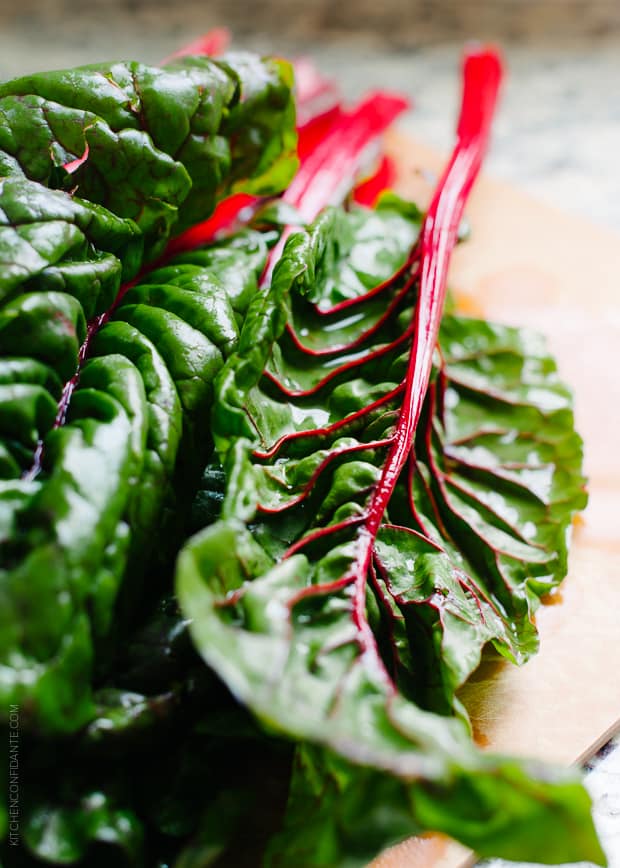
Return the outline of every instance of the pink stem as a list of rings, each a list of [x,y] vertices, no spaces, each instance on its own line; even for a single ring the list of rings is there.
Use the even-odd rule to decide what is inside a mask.
[[[419,243],[421,273],[418,302],[414,313],[415,335],[409,358],[404,399],[393,446],[370,504],[365,527],[371,538],[375,537],[394,488],[411,448],[429,382],[433,356],[444,304],[449,260],[456,242],[458,229],[469,193],[478,173],[487,146],[502,73],[500,58],[489,49],[468,54],[465,59],[462,104],[457,130],[457,141],[450,160],[434,195],[423,225]]]
[[[370,146],[377,142],[396,117],[410,106],[403,97],[387,93],[372,93],[350,112],[342,113],[323,140],[308,156],[282,198],[286,202],[297,208],[304,220],[312,222],[327,205],[341,202],[354,185],[355,177]],[[262,287],[269,284],[276,263],[281,257],[287,238],[296,227],[287,225],[271,253],[261,283]]]
[[[313,220],[326,205],[340,201],[353,186],[354,180],[369,146],[378,140],[397,116],[409,107],[408,101],[401,97],[387,93],[371,93],[353,111],[343,114],[339,122],[312,153],[303,167],[298,173],[284,195],[285,200],[299,209],[306,220]]]
[[[64,170],[69,174],[73,174],[88,159],[89,153],[89,146],[88,142],[86,142],[84,150],[81,156],[74,159],[68,162],[63,165]]]
[[[461,111],[457,131],[457,141],[450,160],[436,190],[424,222],[419,243],[419,253],[421,274],[418,301],[414,314],[415,333],[407,370],[404,398],[394,439],[380,478],[369,504],[364,523],[358,532],[356,560],[347,574],[354,588],[352,617],[359,634],[359,643],[363,653],[371,655],[389,687],[391,680],[383,665],[366,613],[366,592],[374,545],[384,514],[404,465],[411,451],[414,436],[429,383],[433,356],[443,309],[449,263],[467,198],[478,173],[487,145],[502,73],[500,59],[493,50],[486,50],[467,54],[464,65],[464,82]]]
[[[397,175],[397,171],[395,161],[387,155],[383,155],[378,165],[373,173],[367,178],[357,185],[353,193],[353,199],[358,204],[370,207],[374,206],[380,194],[391,187],[395,182]]]
[[[191,227],[172,239],[167,246],[163,260],[179,253],[193,250],[205,244],[232,227],[242,216],[244,210],[252,217],[260,200],[255,196],[243,193],[238,193],[230,196],[218,203],[214,212],[208,219]]]
[[[338,93],[337,85],[331,80],[323,76],[316,67],[312,60],[306,57],[300,57],[293,61],[293,65],[295,76],[295,85],[297,101],[303,103],[309,103],[324,94],[329,93]]]
[[[160,65],[164,65],[186,56],[197,55],[204,55],[216,57],[224,53],[228,47],[231,39],[230,31],[226,28],[214,28],[202,36],[182,47],[165,58]]]

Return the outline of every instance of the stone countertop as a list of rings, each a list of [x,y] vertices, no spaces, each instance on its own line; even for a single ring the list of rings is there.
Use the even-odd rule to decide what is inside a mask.
[[[367,88],[387,87],[403,92],[413,99],[416,108],[400,123],[417,138],[445,151],[450,147],[458,93],[458,67],[463,38],[473,35],[508,37],[503,43],[509,73],[486,171],[528,191],[547,202],[609,228],[620,229],[620,101],[616,95],[620,74],[620,5],[613,3],[546,0],[534,5],[543,17],[532,18],[532,0],[503,0],[505,16],[497,21],[499,3],[474,2],[467,4],[474,16],[482,12],[481,25],[473,27],[459,5],[441,0],[451,14],[447,42],[441,37],[441,24],[429,3],[417,3],[426,10],[419,28],[385,31],[385,21],[352,36],[338,25],[337,17],[321,29],[320,13],[325,5],[293,2],[295,22],[280,39],[250,30],[246,17],[237,14],[244,3],[232,3],[233,18],[227,20],[241,32],[240,46],[292,56],[303,53],[314,57],[323,71],[338,79],[346,96],[353,99]],[[170,4],[115,2],[114,15],[102,0],[93,0],[88,13],[71,15],[71,0],[51,0],[38,6],[31,0],[18,4],[0,0],[0,79],[31,71],[108,59],[132,57],[153,62],[223,20],[224,3],[211,3],[210,10],[194,2],[170,9]],[[599,752],[586,781],[595,803],[595,818],[612,868],[620,868],[620,744],[617,740]],[[485,868],[507,868],[509,863],[494,860],[484,863]],[[390,0],[393,11],[398,7],[398,0]],[[266,3],[272,11],[277,2]]]
[[[620,101],[615,94],[620,77],[620,36],[583,40],[502,42],[508,74],[486,171],[526,190],[545,201],[602,225],[620,230]],[[234,45],[293,57],[303,52],[315,58],[323,71],[339,80],[347,97],[354,98],[367,88],[390,87],[411,97],[416,108],[400,123],[420,140],[444,150],[450,146],[458,92],[458,68],[463,41],[387,47],[385,38],[374,38],[366,32],[338,38],[317,39],[314,34],[308,41],[289,34],[284,40],[264,34],[245,33]],[[134,58],[153,63],[209,27],[214,22],[198,20],[194,29],[164,27],[168,16],[152,19],[147,16],[143,35],[137,31],[137,19],[125,16],[125,27],[101,26],[94,13],[70,21],[30,18],[27,26],[19,15],[3,21],[4,0],[0,0],[0,79],[47,68],[76,65],[96,60]],[[69,0],[57,0],[61,7]]]
[[[620,104],[612,84],[620,81],[620,44],[613,41],[587,45],[515,45],[508,43],[503,46],[508,73],[485,171],[532,193],[542,200],[604,226],[620,230]],[[458,96],[458,71],[462,44],[452,44],[439,47],[422,47],[415,52],[385,53],[356,45],[345,52],[321,45],[317,52],[322,70],[333,73],[348,94],[354,95],[369,87],[387,86],[407,93],[414,101],[414,109],[402,124],[419,139],[445,151],[450,146]]]

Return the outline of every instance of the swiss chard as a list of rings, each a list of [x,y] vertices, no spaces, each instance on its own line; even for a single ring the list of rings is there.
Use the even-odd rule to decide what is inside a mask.
[[[109,850],[131,866],[171,863],[187,868],[209,864],[360,865],[393,840],[426,828],[445,830],[484,853],[538,859],[544,834],[548,861],[602,857],[588,815],[588,798],[572,775],[477,753],[455,692],[475,667],[487,642],[518,663],[537,649],[533,615],[540,597],[564,576],[570,515],[584,503],[580,440],[573,430],[570,398],[540,340],[531,334],[453,316],[442,317],[447,265],[468,191],[482,157],[499,78],[498,59],[485,51],[469,58],[457,149],[427,215],[393,196],[385,196],[374,211],[330,209],[284,244],[298,222],[309,221],[348,193],[368,146],[406,104],[382,94],[348,112],[333,102],[333,87],[301,64],[297,99],[329,106],[316,118],[303,111],[299,150],[302,168],[280,202],[257,215],[260,226],[287,225],[269,253],[275,234],[246,230],[201,250],[192,249],[232,223],[242,208],[281,188],[291,175],[294,137],[288,66],[236,54],[215,62],[182,51],[162,70],[126,63],[30,77],[0,85],[0,473],[0,691],[5,707],[18,703],[26,737],[21,866],[38,860],[109,865]],[[215,439],[217,449],[193,505],[192,524],[209,526],[185,546],[176,574],[182,613],[166,594],[166,569]],[[392,170],[386,160],[356,199],[371,204]],[[223,50],[228,35],[219,31],[193,45],[197,53]],[[166,247],[166,258],[139,281],[130,279]],[[238,190],[210,219],[204,221],[221,195]]]
[[[147,260],[162,252],[171,234],[209,216],[219,198],[236,189],[272,194],[286,187],[295,163],[295,117],[290,66],[284,62],[237,54],[217,60],[205,57],[184,57],[164,67],[150,67],[137,63],[102,64],[28,76],[0,84],[0,150],[18,162],[22,172],[32,181],[78,193],[81,198],[101,204],[118,216],[135,220],[143,234]]]
[[[204,250],[186,253],[118,291],[122,266],[129,278],[141,262],[141,243],[151,224],[120,217],[100,206],[42,185],[57,180],[58,160],[85,195],[100,171],[94,139],[79,140],[71,152],[66,136],[91,135],[81,106],[87,105],[110,130],[151,136],[164,157],[191,178],[197,198],[184,201],[179,227],[191,221],[196,207],[208,214],[214,195],[239,184],[256,193],[275,192],[292,165],[289,150],[294,137],[286,65],[235,55],[217,64],[209,59],[186,58],[164,72],[122,63],[105,72],[101,66],[18,80],[1,87],[0,104],[5,106],[5,144],[35,181],[17,171],[3,182],[7,188],[21,185],[19,195],[6,197],[7,231],[23,228],[24,260],[32,269],[7,268],[7,302],[0,312],[4,384],[0,393],[0,418],[5,436],[0,459],[6,480],[1,489],[0,588],[4,600],[0,657],[7,669],[1,690],[5,701],[24,704],[24,723],[48,730],[75,730],[92,716],[91,683],[94,644],[101,653],[136,611],[154,528],[164,532],[148,562],[152,573],[170,558],[212,445],[208,421],[214,377],[236,345],[241,323],[266,261],[266,236],[250,231]],[[385,126],[403,102],[379,99],[376,104],[382,118],[368,126],[361,111],[346,116],[348,131],[356,135],[353,156]],[[216,143],[222,153],[225,181],[204,162]],[[102,260],[117,264],[110,281],[98,277],[93,263]],[[23,125],[32,124],[35,146],[22,148]],[[171,104],[179,123],[171,130],[161,119]],[[225,97],[218,88],[227,73],[237,90]],[[41,113],[16,110],[33,101],[46,101]],[[39,239],[42,255],[32,260],[33,239]],[[156,206],[172,202],[165,185]],[[36,363],[21,358],[25,340]],[[11,235],[6,246],[13,258],[17,246]],[[316,170],[311,167],[302,174],[306,186]],[[59,235],[58,252],[51,243],[53,229]],[[108,652],[98,654],[98,666],[107,663]],[[151,574],[150,581],[155,599],[159,587]],[[115,161],[116,150],[109,148],[105,157]],[[28,618],[19,618],[28,598]],[[106,260],[98,245],[111,252]],[[84,147],[83,157],[69,160]]]
[[[375,213],[327,211],[307,230],[290,237],[267,292],[252,301],[237,348],[218,376],[212,428],[228,481],[220,519],[190,541],[178,559],[177,592],[198,650],[239,699],[272,731],[302,742],[285,828],[269,850],[268,864],[357,865],[381,845],[421,827],[445,831],[485,854],[538,859],[543,828],[549,861],[602,857],[589,817],[587,797],[573,775],[523,767],[508,759],[480,755],[472,745],[454,693],[475,667],[487,642],[520,663],[537,647],[532,615],[541,595],[565,575],[565,535],[573,513],[584,504],[580,438],[573,431],[570,400],[540,342],[529,335],[477,321],[446,316],[440,330],[448,263],[466,198],[482,159],[499,81],[497,57],[485,52],[468,58],[457,146],[424,221],[412,208],[388,199]],[[307,803],[320,799],[316,823],[308,823]],[[371,805],[360,825],[359,798]],[[387,818],[385,804],[399,808]]]
[[[154,528],[167,528],[169,542],[158,545],[150,567],[169,557],[211,445],[207,421],[213,378],[237,340],[239,324],[265,262],[267,247],[261,235],[252,231],[209,253],[159,271],[127,293],[127,281],[165,248],[172,233],[208,216],[219,199],[236,189],[273,195],[285,186],[296,164],[292,74],[286,62],[238,54],[227,58],[185,57],[162,68],[127,62],[27,76],[0,84],[0,478],[1,693],[4,701],[22,704],[24,725],[49,730],[74,730],[92,716],[91,685],[94,648],[129,619],[140,594],[147,545]],[[124,576],[132,577],[120,594]]]
[[[60,389],[59,378],[70,377],[85,324],[78,301],[62,293],[27,293],[19,298],[21,316],[13,345],[9,303],[3,310],[7,341],[2,347],[13,356],[0,359],[0,369],[19,383],[4,386],[5,443],[12,477],[29,468],[37,437],[45,444],[40,463],[24,476],[2,482],[2,627],[0,643],[5,669],[1,691],[4,698],[24,705],[24,719],[46,729],[73,729],[89,719],[93,642],[106,636],[129,616],[140,593],[140,582],[154,526],[168,529],[151,557],[151,566],[165,560],[178,533],[211,444],[207,421],[214,377],[238,340],[238,319],[242,318],[265,262],[267,247],[260,233],[249,231],[204,252],[198,251],[157,271],[125,293],[109,321],[93,335],[79,378],[59,420],[55,408]],[[19,358],[20,342],[28,337],[34,361]],[[117,600],[124,575],[132,577]],[[27,604],[29,618],[19,617]]]

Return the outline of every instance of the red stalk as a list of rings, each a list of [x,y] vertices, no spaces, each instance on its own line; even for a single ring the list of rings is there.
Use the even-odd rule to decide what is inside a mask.
[[[413,440],[429,385],[432,363],[444,304],[449,261],[455,244],[466,201],[479,170],[487,145],[501,78],[501,63],[495,51],[488,49],[472,52],[465,57],[461,112],[457,128],[457,140],[450,160],[436,189],[411,260],[412,269],[417,267],[419,276],[418,297],[411,326],[406,332],[413,335],[406,376],[401,386],[404,394],[394,435],[390,439],[390,450],[362,522],[348,520],[335,527],[338,531],[352,524],[356,525],[356,557],[345,575],[331,586],[338,589],[348,585],[352,588],[352,618],[358,634],[358,642],[363,656],[368,655],[376,672],[391,693],[394,684],[382,661],[366,612],[367,585],[372,576],[375,541],[387,507],[405,464],[412,455]],[[325,527],[314,531],[296,542],[283,556],[289,556],[316,540],[329,535],[334,528]],[[273,455],[288,438],[321,434],[316,432],[301,432],[282,438],[265,455]],[[306,186],[320,185],[321,172]],[[315,593],[321,593],[321,585],[313,586]],[[351,417],[335,424],[346,425]],[[313,203],[311,193],[305,204]],[[354,415],[369,411],[368,407]],[[412,512],[416,508],[411,500]]]
[[[353,111],[341,113],[319,145],[310,153],[290,185],[283,195],[283,200],[297,208],[305,221],[312,221],[327,205],[340,203],[353,186],[357,174],[370,146],[376,143],[397,116],[410,106],[404,97],[387,93],[378,92],[368,95]],[[274,267],[281,255],[288,237],[296,227],[287,226],[277,244],[271,252],[262,280],[262,286],[270,282]]]
[[[89,154],[89,145],[87,141],[85,147],[83,154],[75,159],[68,162],[63,165],[64,170],[69,174],[73,174],[88,158]]]
[[[501,77],[501,63],[495,51],[488,50],[468,54],[465,59],[462,104],[457,130],[457,141],[450,160],[436,190],[423,225],[419,245],[419,253],[421,274],[418,301],[414,314],[415,333],[407,370],[403,403],[392,447],[369,505],[365,522],[359,533],[357,558],[349,575],[354,586],[353,619],[360,633],[360,646],[364,653],[371,653],[379,664],[381,659],[366,616],[366,589],[375,540],[391,495],[410,452],[428,385],[445,297],[449,260],[456,242],[458,229],[469,193],[478,173],[487,145]],[[388,674],[381,665],[387,682],[391,683]]]
[[[174,238],[169,242],[164,255],[165,259],[176,254],[195,249],[212,240],[221,233],[227,230],[240,219],[244,209],[248,209],[248,213],[252,216],[259,199],[251,194],[237,193],[219,202],[214,212],[208,219],[190,228]]]
[[[214,28],[195,40],[185,45],[162,60],[160,65],[164,65],[178,59],[192,55],[204,55],[216,57],[224,53],[228,47],[231,40],[231,36],[230,31],[226,28]]]
[[[370,207],[374,206],[380,194],[394,184],[397,174],[395,163],[391,157],[384,154],[374,173],[369,177],[357,185],[353,193],[353,199],[358,204]]]
[[[467,54],[464,64],[464,81],[461,111],[457,128],[457,141],[450,160],[438,185],[424,222],[419,243],[420,277],[419,297],[414,313],[415,335],[409,359],[403,403],[393,446],[370,504],[365,529],[374,539],[392,492],[409,453],[428,386],[435,347],[444,304],[449,260],[456,242],[458,229],[469,193],[478,173],[487,145],[502,72],[498,55],[490,49]]]
[[[298,102],[298,141],[297,150],[299,158],[302,163],[307,159],[322,142],[330,132],[335,124],[343,116],[343,109],[341,103],[334,104],[326,110],[322,110],[303,121],[299,116],[300,111],[305,105]]]
[[[326,204],[339,203],[351,188],[369,146],[377,141],[397,116],[409,106],[408,102],[402,97],[386,93],[371,93],[355,109],[342,115],[331,131],[312,152],[284,195],[285,200],[299,209],[306,220],[313,220]]]

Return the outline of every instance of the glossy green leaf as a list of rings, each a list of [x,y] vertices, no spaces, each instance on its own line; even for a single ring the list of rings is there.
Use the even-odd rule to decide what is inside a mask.
[[[81,197],[104,206],[115,215],[135,220],[145,239],[145,254],[150,259],[162,252],[171,234],[209,216],[217,201],[233,189],[270,194],[285,188],[296,166],[295,110],[292,95],[292,72],[284,61],[262,60],[248,54],[237,54],[218,62],[206,57],[188,57],[160,69],[135,62],[101,64],[22,77],[0,85],[0,149],[16,161],[28,178],[56,188],[77,189]],[[73,163],[70,173],[63,167]]]
[[[66,186],[77,190],[82,198],[103,206],[113,214],[136,220],[145,238],[147,252],[161,253],[176,221],[179,206],[187,196],[191,187],[191,180],[185,167],[168,154],[157,149],[148,133],[139,129],[112,130],[105,121],[89,111],[64,106],[31,93],[17,96],[0,96],[0,148],[15,147],[14,155],[29,178],[51,187]],[[87,152],[87,160],[60,185],[56,179],[62,177],[64,165],[81,157]],[[7,138],[7,124],[12,128]]]
[[[532,765],[525,768],[509,761],[502,763],[489,777],[485,773],[463,774],[450,788],[403,782],[372,769],[349,766],[340,757],[303,745],[298,751],[286,822],[281,832],[273,838],[264,862],[268,866],[299,864],[348,868],[366,866],[380,848],[426,829],[441,829],[456,837],[467,837],[468,843],[480,854],[504,853],[505,859],[550,864],[573,860],[571,853],[589,853],[592,860],[605,860],[593,838],[592,831],[583,825],[583,816],[589,812],[589,800],[585,791],[569,779],[556,781],[551,792],[544,767]],[[554,822],[550,823],[550,793],[554,802]]]
[[[28,815],[24,824],[24,838],[30,850],[45,861],[63,865],[75,864],[78,859],[87,855],[89,846],[97,843],[114,844],[123,851],[128,865],[142,865],[142,848],[141,831],[136,817],[132,812],[116,809],[102,792],[93,792],[85,795],[77,808],[59,808],[44,804]]]
[[[52,292],[32,292],[11,301],[0,309],[0,343],[2,355],[17,356],[27,347],[33,358],[48,365],[57,376],[64,381],[72,377],[77,367],[79,349],[86,334],[86,324],[82,308],[76,299],[64,293]]]
[[[223,124],[223,132],[232,141],[231,156],[232,190],[248,192],[261,196],[268,195],[275,189],[284,189],[292,177],[292,168],[297,166],[297,138],[295,130],[295,106],[293,96],[293,73],[289,64],[281,59],[260,59],[248,53],[236,52],[225,56],[221,64],[238,78],[240,99],[231,109]]]
[[[127,292],[91,344],[72,395],[64,426],[55,424],[60,382],[74,373],[86,327],[78,300],[64,293],[25,293],[0,308],[0,334],[13,359],[0,364],[8,384],[1,386],[0,432],[4,432],[6,487],[0,502],[0,591],[4,600],[0,657],[5,671],[0,688],[6,703],[24,703],[24,725],[55,731],[76,729],[93,717],[91,682],[95,645],[102,667],[143,601],[147,571],[145,552],[150,552],[150,566],[159,569],[169,561],[188,517],[191,498],[212,447],[208,421],[213,394],[213,380],[238,342],[238,322],[256,288],[268,248],[257,233],[249,230],[212,251],[213,273],[206,254],[194,254],[195,262],[172,262]],[[16,355],[27,340],[39,362],[20,361]],[[32,457],[39,438],[42,444],[42,465],[38,468]],[[153,534],[158,528],[162,536],[154,545]]]
[[[516,330],[451,316],[443,323],[436,365],[408,466],[401,474],[377,531],[369,530],[372,501],[398,417],[413,334],[410,326],[417,293],[415,262],[408,264],[408,251],[420,218],[391,199],[374,214],[327,212],[308,230],[290,238],[268,293],[256,297],[246,316],[238,348],[219,375],[212,427],[228,479],[221,519],[190,540],[178,560],[177,591],[197,648],[211,667],[269,731],[317,746],[317,783],[303,777],[295,785],[307,800],[317,786],[325,795],[330,822],[307,829],[294,816],[305,812],[293,795],[281,863],[276,842],[271,851],[274,864],[359,864],[380,846],[418,827],[444,830],[483,853],[525,859],[539,855],[541,829],[558,844],[550,860],[603,859],[588,812],[588,800],[575,775],[480,755],[471,743],[455,692],[477,665],[488,642],[519,663],[537,648],[532,616],[540,596],[562,579],[566,569],[566,537],[572,514],[584,504],[580,438],[573,431],[570,398],[539,338]],[[359,793],[380,793],[400,809],[388,819],[371,800],[367,833],[355,848]],[[372,238],[390,237],[383,254]]]
[[[0,303],[21,292],[35,289],[66,291],[80,301],[88,318],[106,309],[113,301],[119,288],[121,277],[128,279],[136,274],[142,259],[143,240],[137,226],[132,221],[117,217],[102,207],[20,177],[0,178]]]

